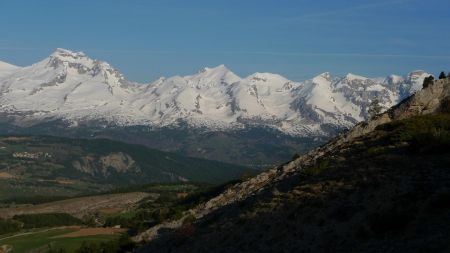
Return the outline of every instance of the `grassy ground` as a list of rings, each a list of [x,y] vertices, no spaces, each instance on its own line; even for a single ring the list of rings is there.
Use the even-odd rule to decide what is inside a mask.
[[[68,252],[73,252],[80,247],[83,242],[103,242],[119,238],[120,234],[100,234],[96,235],[75,237],[72,238],[60,237],[66,234],[78,231],[78,228],[60,228],[62,229],[43,230],[24,234],[6,238],[0,240],[0,246],[4,245],[8,245],[12,246],[12,253],[23,253],[33,251],[46,251],[50,249],[64,249]]]

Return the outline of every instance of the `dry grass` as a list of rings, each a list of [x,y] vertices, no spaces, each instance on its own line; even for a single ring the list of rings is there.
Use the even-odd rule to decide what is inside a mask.
[[[15,176],[7,172],[0,172],[0,179],[10,179],[15,178]]]

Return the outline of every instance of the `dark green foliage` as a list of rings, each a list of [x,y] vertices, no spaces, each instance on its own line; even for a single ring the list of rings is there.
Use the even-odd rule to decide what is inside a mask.
[[[70,198],[67,196],[42,196],[36,195],[38,196],[21,196],[13,197],[0,201],[4,204],[30,204],[35,205],[45,203],[62,200]]]
[[[22,227],[22,223],[19,222],[14,220],[8,219],[1,219],[0,217],[0,234],[5,234],[19,231]]]
[[[72,140],[71,146],[80,147],[86,150],[87,153],[95,153],[104,155],[116,152],[124,152],[132,157],[137,163],[143,172],[138,175],[127,175],[130,179],[127,181],[142,182],[169,182],[177,180],[162,172],[168,172],[187,178],[192,181],[211,182],[219,182],[226,181],[233,178],[238,178],[241,173],[248,170],[241,166],[228,164],[219,162],[187,157],[171,153],[163,152],[147,148],[143,146],[123,143],[115,141],[97,139],[99,140]],[[123,180],[123,174],[116,174],[109,177],[108,180],[113,182],[122,183],[118,180]]]
[[[82,225],[82,221],[68,214],[64,213],[44,213],[42,214],[37,214],[15,215],[13,218],[14,220],[22,222],[24,224],[23,228],[28,229],[32,228],[51,227],[65,226],[76,225]]]
[[[180,128],[169,128],[155,129],[145,126],[132,126],[124,127],[112,126],[104,127],[104,121],[98,124],[80,125],[76,128],[70,127],[64,122],[56,120],[50,122],[37,124],[27,128],[21,128],[9,123],[0,122],[0,132],[20,135],[49,135],[66,137],[91,139],[96,138],[103,138],[131,143],[141,144],[154,149],[177,153],[190,157],[197,157],[231,163],[238,163],[244,166],[249,166],[253,168],[264,169],[270,166],[288,161],[294,152],[304,153],[328,140],[328,137],[315,138],[307,137],[295,137],[270,128],[247,127],[232,132],[228,131],[208,132],[203,129],[193,129],[186,125],[180,125]],[[341,129],[331,129],[330,135],[336,135]]]
[[[51,247],[50,248],[47,252],[48,253],[66,253],[67,251],[65,249],[61,248],[55,249]]]
[[[445,79],[446,77],[445,73],[442,71],[439,76],[439,79]]]
[[[303,173],[310,176],[314,176],[319,174],[330,167],[330,161],[325,159],[323,160],[317,161],[315,165],[313,166],[311,166],[304,170]]]
[[[80,246],[81,247],[74,252],[78,253],[109,253],[128,252],[132,251],[135,245],[131,240],[128,235],[123,234],[118,240],[115,240],[107,242],[97,243],[93,242],[87,243],[89,242],[82,242],[84,243]]]
[[[190,185],[186,184],[174,184],[160,185],[152,184],[139,187],[141,188],[132,187],[134,191],[146,191],[160,194],[157,199],[148,201],[144,200],[135,211],[122,214],[109,216],[105,220],[105,226],[110,226],[121,225],[122,227],[131,228],[130,233],[134,235],[156,224],[170,220],[174,220],[182,218],[185,211],[195,206],[216,196],[230,186],[240,181],[236,180],[220,185],[194,184]],[[185,197],[177,196],[180,192],[188,195]],[[191,223],[193,217],[188,217],[186,222]]]
[[[450,114],[437,114],[439,115],[418,116],[406,120],[393,122],[377,127],[377,129],[392,132],[389,136],[390,142],[397,143],[406,142],[410,144],[409,149],[410,151],[415,153],[446,152],[450,147]]]
[[[259,171],[242,166],[184,156],[152,149],[139,145],[135,145],[102,139],[88,140],[41,136],[18,137],[14,139],[7,136],[0,136],[0,143],[3,148],[0,152],[0,168],[9,168],[9,173],[20,176],[21,180],[9,179],[2,180],[0,201],[4,203],[17,204],[26,203],[37,204],[78,195],[104,192],[113,188],[152,183],[161,183],[180,182],[187,180],[194,182],[221,183],[234,179],[239,179],[244,172],[252,176]],[[14,152],[43,153],[51,154],[51,157],[31,159],[13,157]],[[105,164],[104,160],[115,161],[122,161],[117,165]]]
[[[430,77],[426,77],[424,80],[423,84],[423,88],[427,88],[429,85],[433,84],[434,80],[434,77],[432,76],[428,76]]]

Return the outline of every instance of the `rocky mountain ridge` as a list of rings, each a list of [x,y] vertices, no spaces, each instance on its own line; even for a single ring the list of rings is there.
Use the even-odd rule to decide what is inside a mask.
[[[266,127],[278,130],[283,133],[298,136],[332,136],[340,129],[349,128],[368,117],[368,106],[373,99],[378,98],[384,110],[394,105],[420,88],[424,78],[430,75],[423,71],[415,71],[403,77],[393,75],[386,78],[368,78],[350,74],[343,77],[333,77],[328,73],[324,73],[310,80],[299,82],[289,80],[279,75],[268,73],[256,73],[244,78],[239,77],[223,65],[212,68],[205,68],[192,76],[161,78],[151,84],[139,84],[127,81],[122,74],[107,63],[90,58],[82,52],[74,52],[63,49],[58,49],[47,58],[31,66],[20,68],[5,63],[0,65],[0,112],[19,126],[27,126],[55,120],[63,120],[73,127],[90,121],[100,125],[166,127],[176,128],[183,122],[191,127],[211,131],[241,129],[247,127]]]

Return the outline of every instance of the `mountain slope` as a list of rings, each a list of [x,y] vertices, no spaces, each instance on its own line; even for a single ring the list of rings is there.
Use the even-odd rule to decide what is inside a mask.
[[[3,199],[6,195],[41,195],[50,194],[61,195],[65,191],[69,195],[107,189],[113,187],[156,182],[182,182],[187,181],[216,183],[238,178],[244,173],[254,173],[250,170],[240,166],[182,156],[150,149],[142,146],[107,140],[87,140],[40,136],[36,137],[28,136],[2,136],[0,140],[0,187]]]
[[[0,61],[0,78],[3,78],[11,74],[19,69],[19,67],[9,64],[5,62]]]
[[[327,144],[289,163],[259,175],[245,182],[232,186],[223,193],[190,211],[197,220],[190,224],[182,220],[156,226],[135,239],[153,240],[141,250],[148,252],[186,252],[290,252],[300,250],[306,252],[327,252],[331,248],[336,252],[445,252],[449,250],[447,232],[450,227],[449,189],[450,174],[449,167],[450,133],[450,80],[440,80],[387,112],[364,124],[360,124],[352,130]],[[157,233],[162,228],[172,229],[173,233]]]

